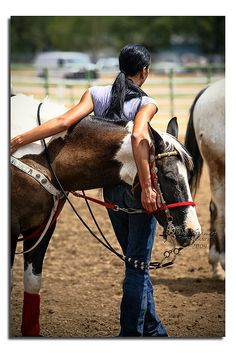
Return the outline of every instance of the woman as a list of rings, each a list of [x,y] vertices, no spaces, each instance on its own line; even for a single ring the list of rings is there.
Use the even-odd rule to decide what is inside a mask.
[[[89,88],[83,95],[79,103],[64,114],[16,137],[11,140],[11,152],[13,153],[20,147],[31,142],[54,135],[67,129],[91,113],[109,119],[134,120],[134,125],[131,139],[134,157],[137,167],[141,188],[141,203],[148,213],[130,215],[119,212],[108,211],[116,236],[124,254],[132,259],[146,262],[150,262],[156,227],[156,220],[152,214],[160,204],[160,200],[152,187],[149,163],[149,155],[150,139],[147,122],[151,121],[158,109],[154,100],[148,97],[141,87],[148,76],[150,64],[150,54],[146,48],[140,45],[127,45],[121,51],[119,58],[120,71],[112,86],[97,86]],[[125,278],[123,284],[123,296],[121,304],[121,312],[120,321],[121,325],[120,336],[167,336],[167,333],[156,313],[153,295],[153,290],[148,270],[137,269],[126,263]],[[124,183],[110,187],[104,188],[104,200],[115,203],[122,207],[140,208],[141,204],[134,199],[129,185]]]

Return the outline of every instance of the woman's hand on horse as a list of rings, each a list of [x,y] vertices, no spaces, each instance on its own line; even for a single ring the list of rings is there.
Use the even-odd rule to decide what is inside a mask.
[[[10,148],[10,154],[14,154],[21,145],[22,139],[23,138],[19,135],[11,139]]]
[[[79,121],[83,118],[90,114],[93,110],[93,102],[89,90],[86,90],[81,98],[79,103],[60,116],[51,119],[32,129],[27,131],[22,134],[15,137],[11,140],[11,155],[20,147],[26,144],[46,138],[57,134],[66,130],[71,126]]]
[[[152,186],[147,186],[149,187],[142,188],[141,199],[142,205],[145,210],[149,213],[154,213],[157,209],[157,208],[161,207],[161,201],[159,195],[155,192],[157,191],[153,190]]]

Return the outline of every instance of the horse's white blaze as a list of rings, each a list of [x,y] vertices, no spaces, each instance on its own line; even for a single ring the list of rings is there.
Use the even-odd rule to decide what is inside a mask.
[[[39,293],[41,285],[41,275],[37,275],[33,274],[33,271],[32,264],[28,264],[27,268],[24,272],[24,290],[29,293],[35,294]]]
[[[199,236],[201,233],[201,227],[197,217],[196,208],[192,206],[188,206],[187,211],[187,213],[185,221],[186,228],[191,229],[196,233],[196,236]],[[179,173],[184,179],[185,180],[185,184],[188,196],[188,199],[185,201],[192,201],[192,198],[190,190],[188,181],[187,172],[186,168],[181,161],[178,161],[177,165]]]
[[[11,98],[11,137],[15,137],[15,136],[25,132],[38,126],[37,116],[37,112],[38,106],[41,101],[36,99],[31,96],[26,96],[22,94],[19,94]],[[40,117],[42,123],[60,115],[66,112],[68,110],[64,105],[53,102],[45,98],[41,107],[40,112]],[[15,158],[20,158],[27,154],[39,154],[43,151],[43,147],[40,140],[35,142],[28,144],[17,150],[14,154]],[[47,144],[54,139],[60,137],[64,138],[66,131],[61,133],[45,139]]]
[[[130,185],[132,185],[135,177],[137,173],[137,170],[135,162],[133,156],[131,140],[131,134],[133,127],[133,122],[129,122],[127,125],[128,134],[125,136],[122,142],[121,146],[119,150],[116,154],[114,158],[119,161],[122,165],[120,171],[120,176],[121,180],[122,180]]]

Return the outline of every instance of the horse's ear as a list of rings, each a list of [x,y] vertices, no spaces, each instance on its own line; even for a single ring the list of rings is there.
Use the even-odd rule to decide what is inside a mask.
[[[163,149],[165,145],[163,140],[160,134],[154,129],[152,127],[148,121],[149,132],[152,140],[155,145],[155,147],[159,149],[159,152],[162,147]]]
[[[169,121],[167,128],[167,133],[168,133],[175,137],[176,138],[178,138],[178,129],[179,131],[178,126],[177,119],[178,118],[174,117]]]

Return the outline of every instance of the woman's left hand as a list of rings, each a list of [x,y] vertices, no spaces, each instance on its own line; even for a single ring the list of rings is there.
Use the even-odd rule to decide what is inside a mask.
[[[11,139],[10,146],[10,154],[14,154],[18,149],[21,146],[22,142],[22,137],[19,135]]]
[[[161,203],[159,195],[156,192],[151,186],[147,186],[149,187],[142,188],[141,199],[142,205],[147,212],[150,213],[154,213],[157,209],[157,208],[161,207]]]

